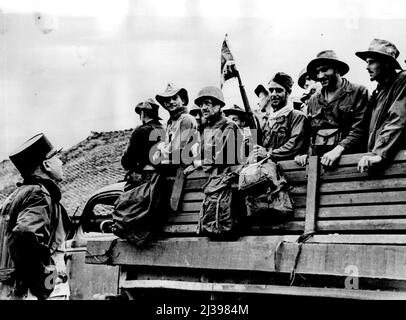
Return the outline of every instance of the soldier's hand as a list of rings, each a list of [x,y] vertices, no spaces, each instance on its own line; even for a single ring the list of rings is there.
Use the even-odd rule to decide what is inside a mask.
[[[294,160],[297,164],[302,166],[303,167],[307,164],[308,156],[307,154],[303,155],[299,155],[294,158]]]
[[[375,164],[379,163],[382,161],[382,157],[378,155],[364,155],[366,156],[362,156],[359,162],[357,167],[358,169],[361,173],[368,170],[369,168]]]
[[[253,156],[258,159],[262,159],[267,157],[268,155],[267,151],[264,147],[257,145],[256,144],[253,148]]]
[[[321,159],[321,164],[327,166],[332,166],[336,160],[340,157],[342,152],[344,149],[342,146],[338,145],[332,150],[324,154]]]
[[[189,165],[189,166],[185,168],[183,172],[185,176],[191,173],[195,170],[197,169],[193,166],[195,165]]]

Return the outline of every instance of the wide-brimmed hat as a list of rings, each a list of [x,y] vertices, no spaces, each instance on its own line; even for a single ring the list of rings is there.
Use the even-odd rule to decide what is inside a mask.
[[[202,113],[201,108],[199,107],[195,104],[193,104],[193,106],[189,108],[189,114],[193,115],[198,113]]]
[[[238,105],[234,104],[233,106],[228,106],[223,109],[223,114],[224,112],[225,116],[230,116],[228,115],[234,114],[238,115],[241,119],[245,119],[247,115],[245,111],[240,107]]]
[[[60,152],[62,148],[56,150],[51,143],[43,133],[39,133],[28,140],[12,152],[8,157],[21,174],[22,176],[26,176],[32,173],[43,161],[51,158]]]
[[[138,103],[135,108],[135,112],[138,114],[141,114],[141,110],[145,110],[149,111],[149,115],[159,120],[163,120],[159,117],[158,112],[159,106],[157,102],[154,99],[150,98],[146,100],[146,101]]]
[[[314,80],[318,80],[316,78],[316,68],[322,65],[326,64],[335,67],[341,76],[345,75],[349,70],[349,65],[339,59],[338,58],[336,54],[333,50],[326,50],[317,54],[316,58],[310,61],[308,65],[307,66],[307,72],[310,78]]]
[[[168,84],[165,91],[161,94],[156,95],[155,98],[158,102],[158,103],[164,107],[163,101],[167,98],[172,97],[178,94],[179,94],[184,101],[185,101],[185,105],[188,105],[189,100],[187,90],[184,88],[180,88],[176,87],[173,83],[168,83]]]
[[[305,89],[306,77],[308,76],[307,69],[305,68],[303,69],[302,69],[300,73],[298,78],[298,82],[297,82],[300,88]]]
[[[222,91],[218,87],[212,86],[207,86],[200,90],[196,99],[195,100],[195,105],[199,105],[201,100],[205,98],[211,98],[217,101],[220,105],[222,108],[225,104],[224,97]]]
[[[258,97],[260,92],[264,92],[269,94],[268,90],[267,90],[263,84],[257,84],[259,85],[255,88],[254,92]]]
[[[386,40],[378,39],[374,38],[371,42],[369,46],[367,51],[360,51],[355,53],[355,55],[364,60],[365,60],[369,57],[377,56],[382,57],[391,61],[396,69],[402,69],[399,63],[396,59],[397,59],[400,53],[394,44]]]

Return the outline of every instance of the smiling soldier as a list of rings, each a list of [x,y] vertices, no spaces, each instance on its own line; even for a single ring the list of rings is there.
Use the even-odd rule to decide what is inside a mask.
[[[185,146],[194,138],[198,140],[197,122],[193,116],[188,113],[187,107],[189,100],[187,90],[184,88],[177,88],[173,83],[169,83],[165,91],[161,94],[156,95],[156,100],[167,112],[168,110],[170,116],[165,129],[166,132],[165,141],[157,145],[160,155],[158,156],[161,160],[168,161],[174,165],[191,164],[191,157],[182,157]],[[152,160],[156,163],[156,158]]]
[[[262,113],[260,118],[262,143],[261,146],[254,146],[254,150],[251,157],[255,161],[270,156],[276,161],[292,159],[297,155],[306,152],[308,147],[308,138],[309,132],[308,125],[308,121],[305,115],[300,111],[294,109],[292,105],[287,102],[294,82],[290,76],[282,72],[277,72],[268,84],[268,90],[270,94],[270,101],[273,111],[272,113]]]
[[[322,89],[314,94],[310,99],[308,103],[308,113],[311,125],[313,154],[321,156],[321,163],[326,166],[332,166],[339,157],[344,153],[352,153],[362,151],[364,144],[365,133],[363,120],[368,101],[368,92],[365,86],[353,84],[343,77],[349,70],[349,66],[344,62],[338,59],[336,53],[331,50],[326,50],[319,53],[307,66],[307,71],[310,77],[321,83]],[[303,155],[295,158],[296,161],[303,166],[307,163],[307,155]]]

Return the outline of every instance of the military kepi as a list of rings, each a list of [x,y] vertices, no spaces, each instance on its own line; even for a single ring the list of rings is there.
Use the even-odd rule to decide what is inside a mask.
[[[28,140],[15,150],[9,157],[11,161],[21,174],[22,176],[26,176],[32,173],[44,160],[49,159],[61,151],[63,149],[56,150],[51,143],[43,133],[41,133],[34,136]]]

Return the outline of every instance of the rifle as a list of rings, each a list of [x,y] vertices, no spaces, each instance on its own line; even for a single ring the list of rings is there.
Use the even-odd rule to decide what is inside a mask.
[[[240,91],[245,110],[247,114],[247,123],[250,129],[251,129],[257,130],[257,135],[258,141],[261,141],[260,133],[259,129],[260,127],[258,119],[254,115],[250,106],[249,103],[244,86],[242,82],[241,77],[239,71],[236,69],[235,64],[231,66],[232,68],[233,73],[235,74],[238,79]]]

